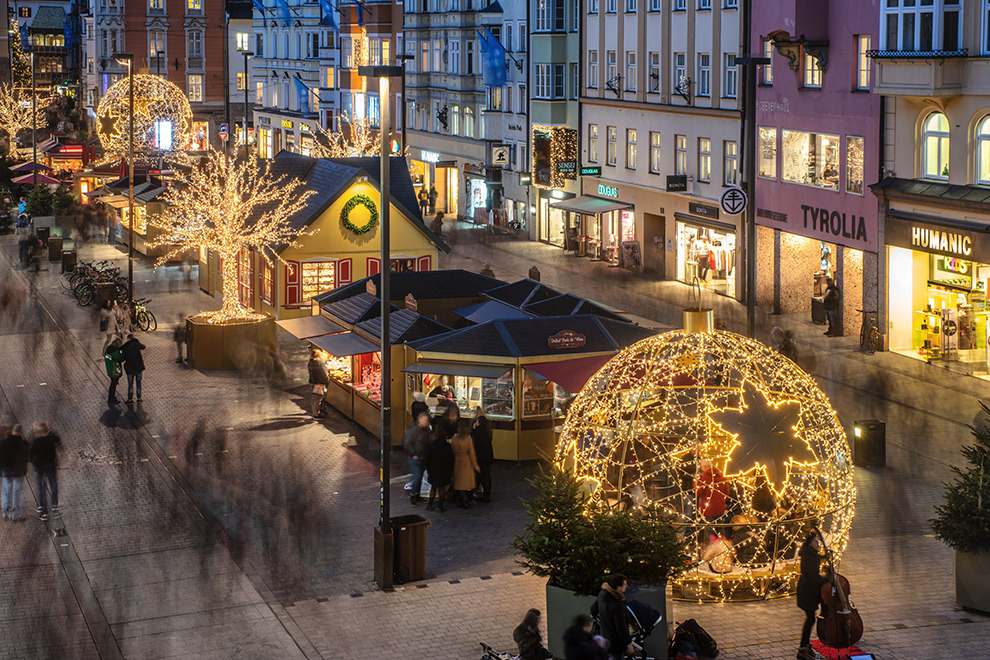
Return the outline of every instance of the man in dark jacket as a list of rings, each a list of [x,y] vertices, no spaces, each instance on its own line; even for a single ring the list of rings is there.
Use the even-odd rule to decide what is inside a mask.
[[[3,519],[21,521],[25,520],[20,515],[20,501],[24,478],[26,476],[30,445],[24,437],[22,425],[15,425],[0,442],[0,475],[2,475],[2,507]]]
[[[841,292],[838,286],[831,277],[826,277],[826,289],[823,296],[823,303],[828,323],[828,328],[824,334],[830,337],[841,336],[842,332],[838,327],[838,312],[840,307],[841,297]]]
[[[138,403],[142,401],[142,375],[145,368],[142,352],[146,347],[136,339],[133,334],[129,334],[127,340],[120,349],[124,359],[124,371],[127,377],[128,389],[127,404],[132,404],[134,400],[134,386],[136,381],[137,399]]]
[[[107,346],[104,353],[105,368],[110,381],[109,385],[107,402],[108,406],[114,406],[120,401],[116,395],[116,391],[122,372],[121,365],[123,361],[123,355],[120,349],[120,339],[115,337]]]
[[[29,457],[34,469],[37,496],[39,501],[38,511],[40,520],[47,520],[49,516],[47,492],[45,486],[46,479],[51,492],[51,516],[60,518],[57,475],[57,448],[61,447],[60,437],[52,431],[49,423],[41,421],[34,425],[34,437],[31,443]]]
[[[608,576],[601,589],[596,601],[591,607],[591,614],[598,619],[602,635],[609,643],[608,656],[610,660],[620,660],[628,653],[634,652],[626,616],[626,604],[624,594],[628,585],[626,577],[617,573]]]
[[[325,414],[322,409],[326,388],[329,382],[329,376],[327,368],[324,362],[320,358],[316,350],[312,348],[308,365],[309,381],[313,388],[312,413],[314,419],[325,417]]]
[[[410,504],[415,507],[422,499],[420,495],[422,486],[424,460],[430,444],[430,414],[426,411],[421,411],[406,431],[403,438],[403,447],[408,457],[410,469],[412,473],[412,480],[404,487],[410,498]]]
[[[815,623],[820,602],[820,595],[821,587],[830,579],[821,575],[821,568],[822,558],[820,554],[820,540],[817,533],[812,533],[806,538],[799,551],[801,571],[797,586],[797,606],[805,612],[806,617],[803,627],[798,654],[798,658],[806,658],[813,659],[815,654],[810,644],[810,634]]]
[[[572,626],[566,629],[563,635],[565,660],[606,660],[606,651],[596,643],[591,633],[592,627],[592,618],[586,614],[578,614]]]
[[[485,415],[483,410],[480,406],[475,409],[475,419],[472,425],[471,435],[479,468],[479,485],[481,489],[481,495],[478,499],[479,502],[490,502],[492,485],[491,468],[494,461],[492,442],[492,433],[488,418]]]

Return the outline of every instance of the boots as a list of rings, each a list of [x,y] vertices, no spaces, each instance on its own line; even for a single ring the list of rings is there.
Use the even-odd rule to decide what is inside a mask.
[[[797,660],[816,660],[817,654],[811,645],[805,645],[800,648],[796,656]]]

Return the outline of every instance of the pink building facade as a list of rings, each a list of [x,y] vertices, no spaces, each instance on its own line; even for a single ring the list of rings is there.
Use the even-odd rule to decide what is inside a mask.
[[[810,314],[815,321],[825,322],[821,300],[826,275],[835,278],[842,292],[841,324],[846,334],[859,332],[860,316],[856,309],[878,309],[878,206],[869,188],[880,177],[881,98],[871,93],[875,67],[867,52],[878,47],[879,0],[761,0],[753,22],[753,42],[773,64],[759,68],[757,98],[757,179],[756,184],[758,301],[783,314]]]

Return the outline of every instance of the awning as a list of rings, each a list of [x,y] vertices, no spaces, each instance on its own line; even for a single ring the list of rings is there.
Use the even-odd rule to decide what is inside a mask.
[[[411,373],[477,377],[494,379],[500,377],[513,367],[509,365],[505,365],[451,362],[432,360],[421,360],[403,369],[402,372]]]
[[[577,393],[600,368],[614,356],[610,354],[604,354],[562,361],[548,362],[522,365],[527,369],[549,381],[555,383],[569,392]]]
[[[364,339],[355,333],[350,331],[337,334],[332,334],[310,338],[309,341],[316,346],[332,355],[340,357],[375,352],[379,350],[378,346]]]
[[[51,171],[54,169],[49,166],[32,161],[27,161],[29,162],[22,163],[10,168],[13,171],[21,172],[26,171]]]
[[[12,179],[11,182],[19,185],[30,184],[52,185],[61,183],[60,181],[44,174],[31,172],[31,173],[20,176]]]
[[[492,320],[519,319],[532,318],[533,315],[517,308],[497,301],[485,301],[453,310],[453,313],[476,324],[481,324]]]
[[[575,198],[549,203],[549,207],[590,215],[594,215],[622,209],[631,208],[632,204],[587,195],[583,195]]]
[[[277,321],[277,325],[299,339],[303,339],[342,332],[347,329],[331,321],[322,316],[315,315],[298,318]]]

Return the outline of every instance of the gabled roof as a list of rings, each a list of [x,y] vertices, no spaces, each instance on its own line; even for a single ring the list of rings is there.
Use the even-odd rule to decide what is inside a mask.
[[[527,304],[521,308],[525,311],[540,316],[593,314],[616,320],[624,321],[625,319],[601,306],[571,294],[562,294],[558,296]]]
[[[450,331],[449,327],[421,315],[408,309],[399,309],[390,313],[390,344],[400,344],[435,336]],[[358,324],[358,327],[372,337],[379,340],[381,336],[381,316],[379,315]]]
[[[353,325],[378,315],[379,301],[377,297],[363,291],[353,296],[324,305],[321,308],[340,320]]]
[[[520,308],[528,304],[561,295],[559,292],[529,278],[496,287],[485,292],[486,297]]]
[[[390,295],[392,300],[401,300],[408,294],[412,294],[415,299],[422,300],[448,298],[467,298],[479,296],[493,287],[502,285],[502,281],[461,269],[428,271],[410,271],[390,274]],[[313,297],[317,302],[321,304],[349,297],[360,291],[365,291],[369,280],[373,283],[377,290],[380,285],[380,275],[377,274]]]
[[[64,8],[56,6],[42,6],[37,8],[34,19],[28,29],[34,30],[63,31],[66,14]]]

